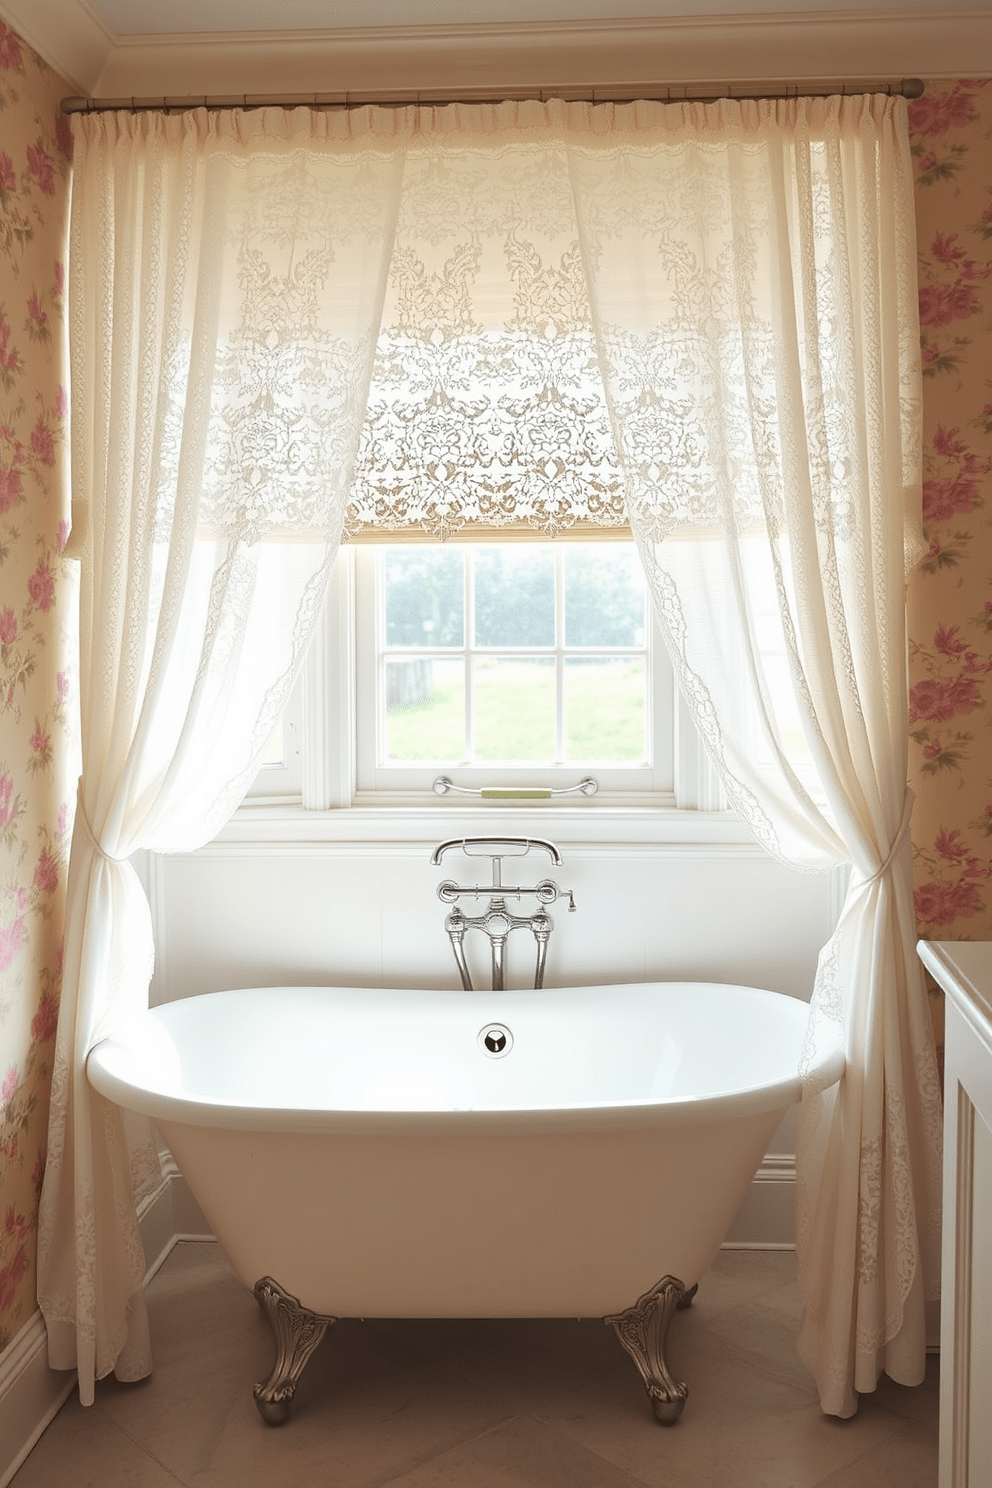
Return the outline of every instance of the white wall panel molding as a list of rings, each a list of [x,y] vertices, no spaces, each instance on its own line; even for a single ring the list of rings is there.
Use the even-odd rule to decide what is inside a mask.
[[[330,31],[111,37],[86,0],[0,0],[0,13],[81,91],[105,97],[414,88],[469,86],[498,87],[682,81],[921,76],[925,78],[971,76],[987,74],[992,53],[992,13],[988,8],[860,10],[551,23],[358,29]]]

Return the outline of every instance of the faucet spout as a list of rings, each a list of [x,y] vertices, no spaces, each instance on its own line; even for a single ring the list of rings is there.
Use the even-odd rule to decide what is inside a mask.
[[[505,949],[508,936],[514,929],[528,928],[534,936],[537,948],[534,988],[543,987],[549,937],[555,926],[545,907],[562,898],[568,898],[570,913],[576,908],[572,891],[562,889],[548,877],[532,887],[504,885],[502,878],[503,858],[526,856],[533,847],[547,852],[554,864],[562,864],[561,855],[555,845],[542,838],[453,838],[439,845],[432,854],[431,861],[436,866],[448,851],[458,848],[469,857],[489,856],[491,863],[491,884],[462,885],[448,878],[438,885],[437,893],[442,902],[453,906],[445,922],[463,989],[473,991],[464,945],[465,935],[470,928],[480,929],[490,940],[493,991],[504,988]],[[507,898],[522,899],[531,895],[538,901],[534,912],[528,915],[513,914],[507,907]],[[464,897],[488,900],[485,909],[477,915],[465,915],[457,902]]]

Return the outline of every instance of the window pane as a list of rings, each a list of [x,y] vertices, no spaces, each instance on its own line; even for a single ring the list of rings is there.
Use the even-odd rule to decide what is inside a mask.
[[[640,562],[633,545],[605,543],[569,547],[565,553],[565,643],[570,646],[622,647],[643,645],[645,634],[645,586]]]
[[[388,661],[385,668],[386,696],[386,757],[391,760],[461,760],[465,752],[464,731],[465,692],[462,660],[412,659],[408,661]]]
[[[480,547],[475,557],[475,645],[489,647],[553,646],[555,641],[554,557],[549,548],[521,545]]]
[[[643,659],[598,658],[566,661],[564,681],[565,717],[565,755],[570,760],[639,761],[646,757],[645,731],[646,668]]]
[[[262,757],[261,765],[282,765],[284,750],[284,721],[280,719]]]
[[[382,555],[385,589],[386,644],[390,646],[461,646],[463,638],[463,553],[447,547],[388,547]]]
[[[474,673],[475,695],[475,757],[487,760],[553,761],[556,751],[555,706],[555,667],[552,659],[521,660],[504,658],[484,658],[477,661]]]

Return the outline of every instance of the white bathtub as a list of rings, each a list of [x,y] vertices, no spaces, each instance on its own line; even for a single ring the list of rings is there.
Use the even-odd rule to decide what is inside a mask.
[[[621,1314],[663,1277],[688,1291],[708,1270],[785,1110],[801,1096],[798,1066],[808,1010],[803,1002],[759,989],[704,983],[659,983],[500,993],[282,987],[221,992],[162,1005],[92,1050],[87,1064],[90,1081],[107,1098],[154,1118],[235,1271],[248,1288],[268,1277],[305,1313],[325,1317],[576,1317]],[[512,1035],[494,1057],[480,1036],[496,1023]],[[840,1078],[844,1058],[838,1050],[823,1061],[830,1078]],[[295,1378],[282,1389],[288,1406]]]

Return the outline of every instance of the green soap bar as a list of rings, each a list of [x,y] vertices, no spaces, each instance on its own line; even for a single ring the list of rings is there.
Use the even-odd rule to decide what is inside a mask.
[[[517,799],[549,799],[552,793],[550,788],[483,788],[480,795],[486,799],[512,800]]]

